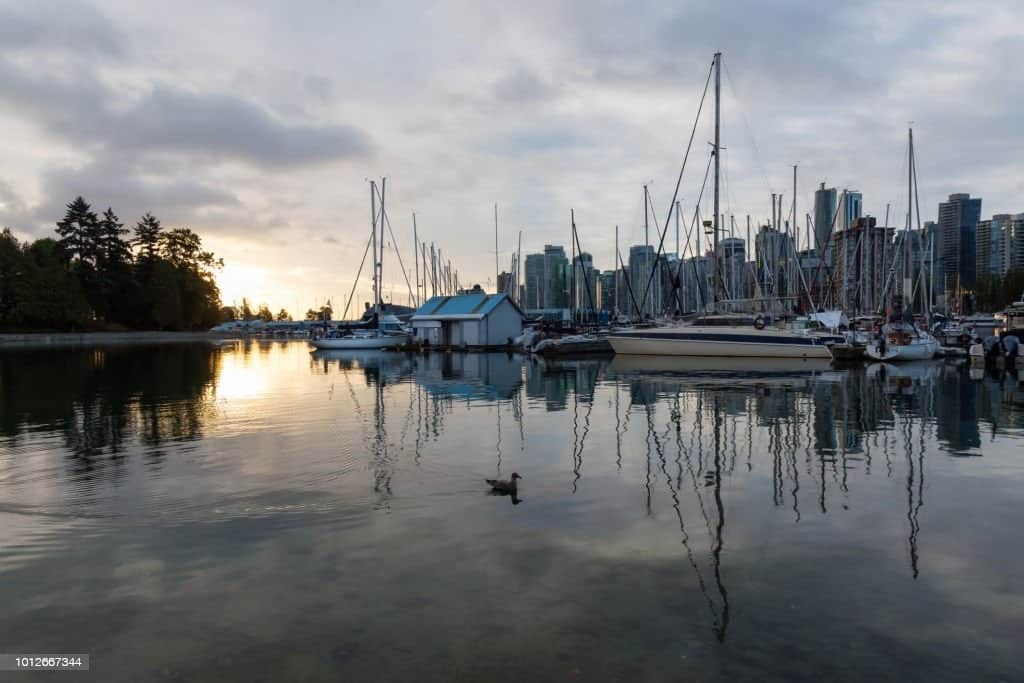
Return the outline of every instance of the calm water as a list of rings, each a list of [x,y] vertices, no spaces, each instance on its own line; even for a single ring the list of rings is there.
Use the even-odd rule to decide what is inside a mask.
[[[759,372],[636,360],[543,364],[504,355],[311,354],[304,343],[254,343],[216,349],[208,346],[0,353],[0,652],[91,652],[92,672],[48,675],[102,681],[183,680],[504,681],[831,680],[1024,681],[1024,542],[1024,389],[1015,376],[982,376],[939,363],[900,368],[758,367]],[[521,473],[521,503],[485,493],[482,478]]]

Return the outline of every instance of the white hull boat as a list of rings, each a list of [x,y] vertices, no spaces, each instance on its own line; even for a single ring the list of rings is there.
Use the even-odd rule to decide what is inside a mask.
[[[880,340],[874,340],[866,346],[865,353],[871,360],[887,362],[930,360],[938,355],[940,348],[940,344],[935,338],[928,334],[915,329],[908,324],[897,323],[885,326],[882,333],[887,339],[887,343],[883,344]]]
[[[320,350],[347,350],[370,349],[384,349],[398,347],[409,343],[411,338],[407,334],[387,334],[385,335],[361,335],[345,337],[325,338],[310,340],[311,345]]]
[[[675,356],[733,358],[760,358],[831,359],[832,355],[828,345],[815,335],[799,334],[782,330],[757,329],[748,327],[703,326],[681,326],[677,327],[646,329],[615,333],[608,337],[615,354],[659,356]]]

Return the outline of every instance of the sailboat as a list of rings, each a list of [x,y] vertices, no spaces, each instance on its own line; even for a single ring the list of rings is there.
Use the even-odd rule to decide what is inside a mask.
[[[892,300],[893,311],[887,323],[883,325],[878,337],[866,346],[865,353],[872,360],[888,362],[926,360],[934,358],[939,351],[940,345],[936,339],[925,331],[918,328],[914,321],[910,308],[913,303],[913,274],[911,254],[911,222],[915,196],[914,191],[914,180],[916,173],[913,143],[913,132],[910,128],[908,142],[908,208],[906,228],[903,243],[903,295],[893,295]],[[922,298],[927,300],[927,296],[923,291]]]
[[[752,319],[753,325],[745,324],[743,317],[710,315],[703,318],[702,324],[620,331],[609,335],[609,341],[616,354],[748,358],[752,357],[809,359],[814,358],[831,359],[830,339],[811,334],[768,328],[766,318],[760,315]],[[717,302],[721,273],[718,235],[723,229],[719,224],[720,132],[721,53],[715,53],[712,66],[715,78],[715,118],[713,152],[714,180],[714,208],[713,221],[705,221],[705,225],[714,235],[713,295],[710,303],[713,308]]]
[[[381,294],[382,288],[382,268],[384,247],[386,242],[384,236],[384,191],[386,180],[382,178],[380,196],[380,253],[377,249],[378,214],[376,204],[378,194],[375,181],[370,181],[371,195],[373,266],[373,284],[374,298],[373,317],[376,321],[376,327],[352,330],[344,330],[337,336],[327,336],[310,340],[310,344],[317,349],[325,350],[370,349],[384,349],[397,347],[410,343],[410,337],[397,317],[390,314],[385,314]]]

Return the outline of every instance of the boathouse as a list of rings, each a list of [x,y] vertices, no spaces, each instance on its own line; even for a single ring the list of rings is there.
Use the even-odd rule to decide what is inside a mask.
[[[435,296],[428,300],[413,313],[411,320],[415,341],[432,345],[475,348],[499,347],[509,345],[512,339],[522,334],[523,314],[518,305],[505,294],[489,294],[476,290],[471,292],[454,296]]]

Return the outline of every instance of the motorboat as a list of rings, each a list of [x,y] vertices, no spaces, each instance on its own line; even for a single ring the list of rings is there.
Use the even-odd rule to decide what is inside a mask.
[[[812,358],[831,359],[830,342],[835,342],[834,338],[767,327],[763,318],[758,317],[753,326],[717,325],[686,325],[615,332],[609,335],[609,341],[616,354],[625,354],[655,356],[675,356],[755,358],[786,358],[805,359]]]
[[[1024,342],[1024,296],[1022,299],[1009,305],[1001,314],[1003,321],[1003,327],[1002,336],[1012,335],[1017,336],[1020,341]]]

